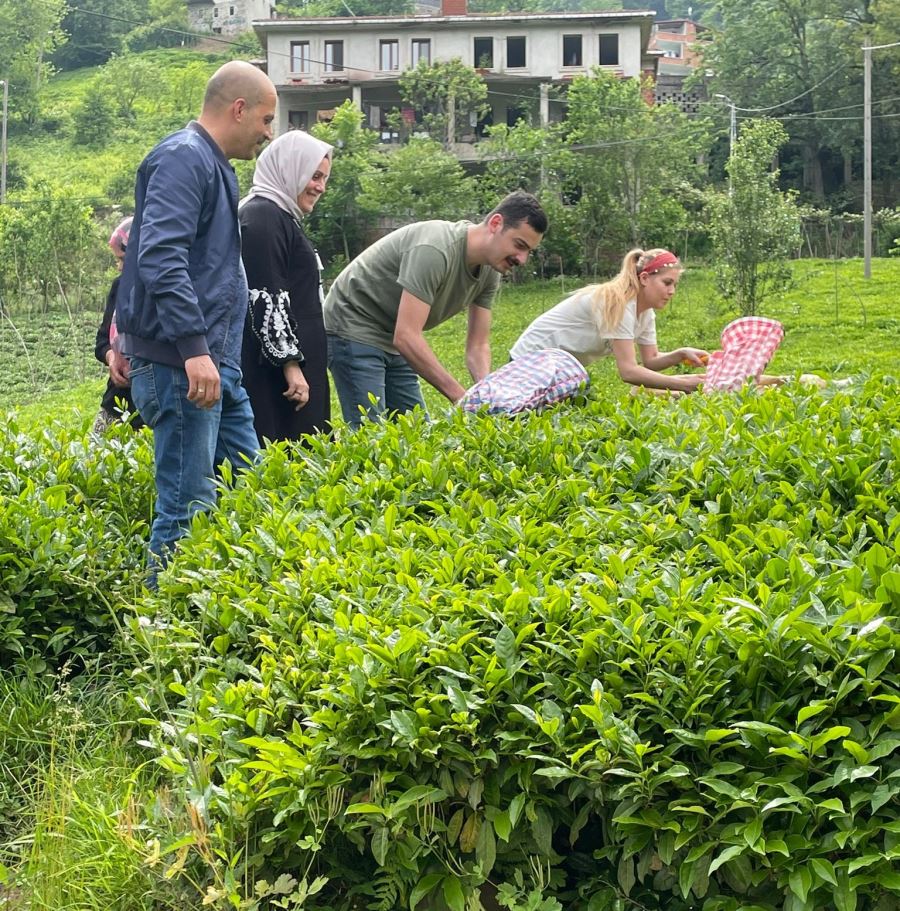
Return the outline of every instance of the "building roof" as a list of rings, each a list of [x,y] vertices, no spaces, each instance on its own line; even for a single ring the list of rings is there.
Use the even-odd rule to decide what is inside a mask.
[[[625,21],[642,20],[652,23],[656,13],[652,10],[611,10],[610,11],[484,14],[471,14],[454,16],[436,15],[329,17],[285,18],[253,20],[253,27],[259,31],[273,31],[294,30],[298,28],[332,28],[336,26],[377,27],[393,26],[414,27],[424,26],[430,28],[442,26],[491,25],[507,23],[520,24],[524,22],[547,23],[588,21],[604,19]]]

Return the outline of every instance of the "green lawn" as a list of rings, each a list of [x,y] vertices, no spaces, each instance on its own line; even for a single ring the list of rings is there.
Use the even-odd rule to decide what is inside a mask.
[[[875,259],[872,279],[864,281],[862,261],[801,261],[795,264],[796,287],[763,308],[763,314],[783,321],[786,337],[771,366],[773,372],[790,373],[814,372],[830,378],[858,374],[896,372],[900,346],[896,340],[900,324],[896,290],[900,285],[900,260]],[[103,371],[91,354],[104,293],[100,288],[93,297],[96,307],[71,314],[57,311],[0,317],[0,353],[3,366],[0,387],[0,409],[23,408],[23,419],[45,420],[49,416],[67,422],[83,420],[95,410],[103,387]],[[695,345],[714,349],[722,328],[734,317],[715,296],[708,269],[687,269],[675,298],[659,319],[660,348]],[[495,366],[502,363],[514,341],[531,320],[580,286],[578,281],[569,278],[504,286],[495,309],[492,343]],[[456,318],[429,333],[428,338],[440,358],[460,378],[466,377],[464,354],[465,319]],[[592,365],[593,384],[606,395],[624,395],[627,390],[617,379],[611,360]],[[425,395],[430,409],[439,412],[447,403],[429,387]]]

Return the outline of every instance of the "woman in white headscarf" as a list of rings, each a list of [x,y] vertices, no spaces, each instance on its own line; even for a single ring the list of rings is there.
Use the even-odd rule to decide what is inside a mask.
[[[260,441],[293,439],[330,429],[330,393],[326,368],[326,337],[322,314],[321,260],[302,229],[302,219],[311,212],[326,188],[331,168],[332,147],[302,131],[291,131],[275,139],[259,156],[250,193],[240,204],[242,255],[251,293],[243,340],[242,371],[254,414],[255,428]]]

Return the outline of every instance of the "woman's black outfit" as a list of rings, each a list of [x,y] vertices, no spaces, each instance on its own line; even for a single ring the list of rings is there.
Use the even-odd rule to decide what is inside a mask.
[[[101,409],[109,420],[118,419],[123,409],[134,416],[131,420],[131,426],[136,429],[141,428],[144,424],[132,399],[130,386],[123,387],[115,385],[109,377],[101,401]],[[117,276],[113,281],[108,294],[102,320],[96,336],[94,353],[97,359],[106,366],[106,354],[111,349],[110,330],[115,310],[117,292],[121,276]]]
[[[330,390],[327,374],[327,349],[323,314],[319,258],[297,220],[268,198],[252,197],[241,208],[242,254],[250,290],[250,302],[244,329],[242,356],[243,381],[252,405],[256,432],[260,440],[295,440],[306,434],[330,431]],[[309,387],[309,401],[299,411],[283,394],[287,387],[282,365],[290,360],[298,360]]]

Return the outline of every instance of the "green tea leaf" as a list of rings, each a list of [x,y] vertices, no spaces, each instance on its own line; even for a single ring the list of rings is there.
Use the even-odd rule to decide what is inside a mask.
[[[711,863],[709,869],[709,875],[711,875],[725,863],[732,859],[741,855],[745,851],[745,846],[741,845],[731,845],[723,850]]]
[[[409,911],[414,911],[421,900],[426,896],[431,893],[434,889],[444,878],[442,874],[432,873],[423,877],[410,892],[409,901]]]
[[[444,876],[442,888],[443,897],[451,911],[465,911],[465,898],[462,884],[459,878],[452,875]]]

